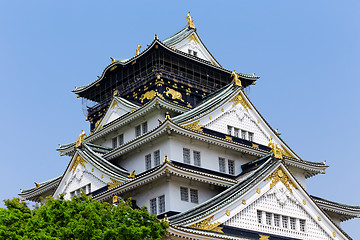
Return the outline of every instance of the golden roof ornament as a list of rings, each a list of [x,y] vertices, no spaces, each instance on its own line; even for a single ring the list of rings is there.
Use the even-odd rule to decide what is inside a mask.
[[[110,56],[111,62],[112,63],[116,62],[116,59],[115,59],[111,57]]]
[[[118,90],[116,90],[113,92],[113,96],[117,96],[118,94]]]
[[[168,222],[169,222],[167,215],[166,213],[164,216],[164,217],[163,221]]]
[[[192,17],[190,15],[190,11],[189,11],[186,18],[187,20],[188,21],[186,26],[190,25],[189,26],[189,27],[195,29],[195,26],[193,21],[194,21]]]
[[[270,153],[273,152],[275,157],[275,158],[282,159],[283,159],[283,154],[281,149],[277,147],[279,146],[273,142],[273,139],[271,135],[270,137],[270,141],[268,145],[268,147],[272,148],[271,149]]]
[[[165,120],[171,120],[171,118],[168,111],[167,113],[166,111]]]
[[[128,177],[131,178],[133,178],[134,180],[135,176],[135,170],[131,172]]]
[[[136,56],[140,54],[140,50],[141,46],[139,44],[138,47],[136,50]]]
[[[234,69],[231,74],[231,77],[233,77],[233,81],[235,82],[235,85],[242,87],[242,84],[240,78],[239,80],[239,76],[235,71]]]
[[[81,130],[82,132],[83,133],[79,134],[78,139],[76,142],[76,147],[80,147],[83,141],[84,142],[85,142],[84,137],[88,136],[86,134],[83,130]]]
[[[163,163],[170,163],[170,161],[167,156],[167,154],[165,154],[165,157]]]

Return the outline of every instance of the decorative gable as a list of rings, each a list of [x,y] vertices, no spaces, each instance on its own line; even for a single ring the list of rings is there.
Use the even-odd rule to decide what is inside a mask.
[[[194,218],[187,221],[186,226],[195,229],[207,230],[214,232],[225,232],[226,227],[231,227],[239,229],[247,229],[251,231],[263,234],[264,237],[274,236],[278,235],[296,239],[347,239],[338,228],[320,209],[311,199],[296,181],[287,169],[280,163],[272,172],[260,180],[250,188],[243,189],[233,188],[234,192],[245,192],[242,194],[230,195],[221,202],[215,205],[217,206],[198,206],[209,210],[199,218]],[[217,210],[210,210],[214,207]]]

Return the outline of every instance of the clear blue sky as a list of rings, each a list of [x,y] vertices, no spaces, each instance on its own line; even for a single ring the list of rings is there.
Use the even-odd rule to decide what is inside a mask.
[[[176,1],[135,1],[128,3],[120,1],[0,1],[0,73],[1,89],[0,100],[2,104],[0,146],[1,153],[0,164],[0,200],[15,197],[20,189],[34,187],[34,181],[39,182],[61,175],[69,161],[69,157],[61,157],[55,150],[59,143],[63,144],[75,141],[81,129],[90,132],[82,110],[81,99],[77,99],[71,91],[76,87],[92,82],[110,62],[110,57],[127,58],[134,55],[137,44],[144,46],[151,43],[155,33],[163,40],[186,25],[185,16],[190,10],[200,36],[210,51],[225,68],[246,73],[255,73],[261,77],[255,86],[251,87],[250,98],[270,124],[281,131],[284,140],[304,159],[312,161],[326,161],[330,166],[325,174],[308,179],[308,190],[311,194],[347,204],[360,205],[359,169],[360,101],[359,61],[360,57],[360,1]],[[342,224],[345,231],[355,239],[360,239],[360,218]]]

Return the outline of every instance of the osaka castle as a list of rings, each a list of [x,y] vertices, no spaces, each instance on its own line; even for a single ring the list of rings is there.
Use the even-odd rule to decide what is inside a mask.
[[[188,13],[186,20],[188,25],[163,41],[156,36],[147,47],[134,47],[134,56],[128,59],[111,58],[111,62],[96,80],[73,90],[74,94],[88,103],[86,120],[90,123],[89,131],[81,131],[76,141],[60,145],[57,150],[69,163],[60,176],[37,184],[31,189],[23,190],[18,194],[25,200],[39,202],[47,196],[58,196],[63,193],[67,199],[84,192],[95,200],[115,204],[122,199],[132,199],[134,208],[144,206],[161,221],[168,221],[169,227],[165,239],[317,239],[352,239],[340,227],[341,222],[360,217],[360,206],[353,206],[335,202],[307,194],[307,179],[324,173],[327,167],[325,163],[304,160],[287,144],[262,116],[246,94],[247,88],[257,82],[258,76],[224,68],[211,53],[197,33],[192,17]]]

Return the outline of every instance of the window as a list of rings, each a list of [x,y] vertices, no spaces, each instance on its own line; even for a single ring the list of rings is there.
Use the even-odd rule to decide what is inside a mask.
[[[144,134],[148,131],[148,127],[147,122],[143,122],[145,123],[142,123],[142,134]]]
[[[164,212],[165,212],[165,195],[160,196],[158,197],[159,211],[160,214]]]
[[[118,136],[118,140],[119,146],[120,146],[124,144],[124,136],[125,135],[121,134]]]
[[[246,131],[242,130],[241,131],[241,137],[242,139],[246,139]]]
[[[183,201],[189,201],[188,188],[184,187],[180,187],[180,193],[182,202]]]
[[[141,126],[139,125],[135,127],[135,136],[137,137],[141,135]]]
[[[200,167],[201,165],[200,152],[196,151],[193,152],[194,160],[194,164],[195,166],[199,166]]]
[[[282,216],[282,222],[283,228],[288,228],[288,217],[286,216]]]
[[[91,184],[88,184],[86,185],[71,192],[70,191],[70,196],[71,198],[75,196],[76,194],[76,196],[80,196],[81,192],[85,192],[83,193],[88,194],[91,192]]]
[[[280,227],[280,215],[276,214],[274,214],[274,224],[276,227]]]
[[[305,220],[300,219],[299,224],[300,222],[300,231],[305,232]]]
[[[190,149],[184,148],[183,149],[183,159],[184,163],[189,164],[190,164]]]
[[[291,217],[290,218],[290,228],[293,230],[297,229],[296,228],[296,219]]]
[[[113,138],[112,139],[112,147],[115,148],[117,147],[117,137]]]
[[[192,50],[190,49],[188,49],[188,54],[192,55]]]
[[[224,173],[225,171],[225,158],[223,158],[219,157],[219,171]]]
[[[197,52],[195,51],[193,51],[193,56],[197,56]]]
[[[238,128],[234,128],[234,135],[235,137],[239,137],[239,129]]]
[[[258,210],[257,211],[257,215],[258,223],[262,223],[262,211]]]
[[[230,175],[235,175],[235,162],[232,160],[228,160],[228,170]]]
[[[194,189],[190,189],[190,198],[192,203],[198,203],[198,190]]]
[[[141,135],[141,134],[145,134],[148,130],[148,127],[147,122],[145,122],[141,124],[136,126],[135,129],[135,136],[137,137]]]
[[[266,224],[268,225],[272,225],[272,214],[267,212],[266,213]]]
[[[151,154],[149,154],[145,156],[145,164],[146,170],[152,169],[151,168]]]
[[[228,126],[230,125],[226,126],[228,127],[228,135],[232,135],[232,126]]]
[[[248,136],[249,140],[248,138],[249,141],[253,141],[253,139],[254,133],[250,132],[248,132]]]
[[[151,214],[155,214],[156,216],[157,212],[156,198],[154,198],[150,200],[150,210]]]
[[[156,150],[154,153],[154,164],[155,166],[159,166],[160,164],[160,150]]]

